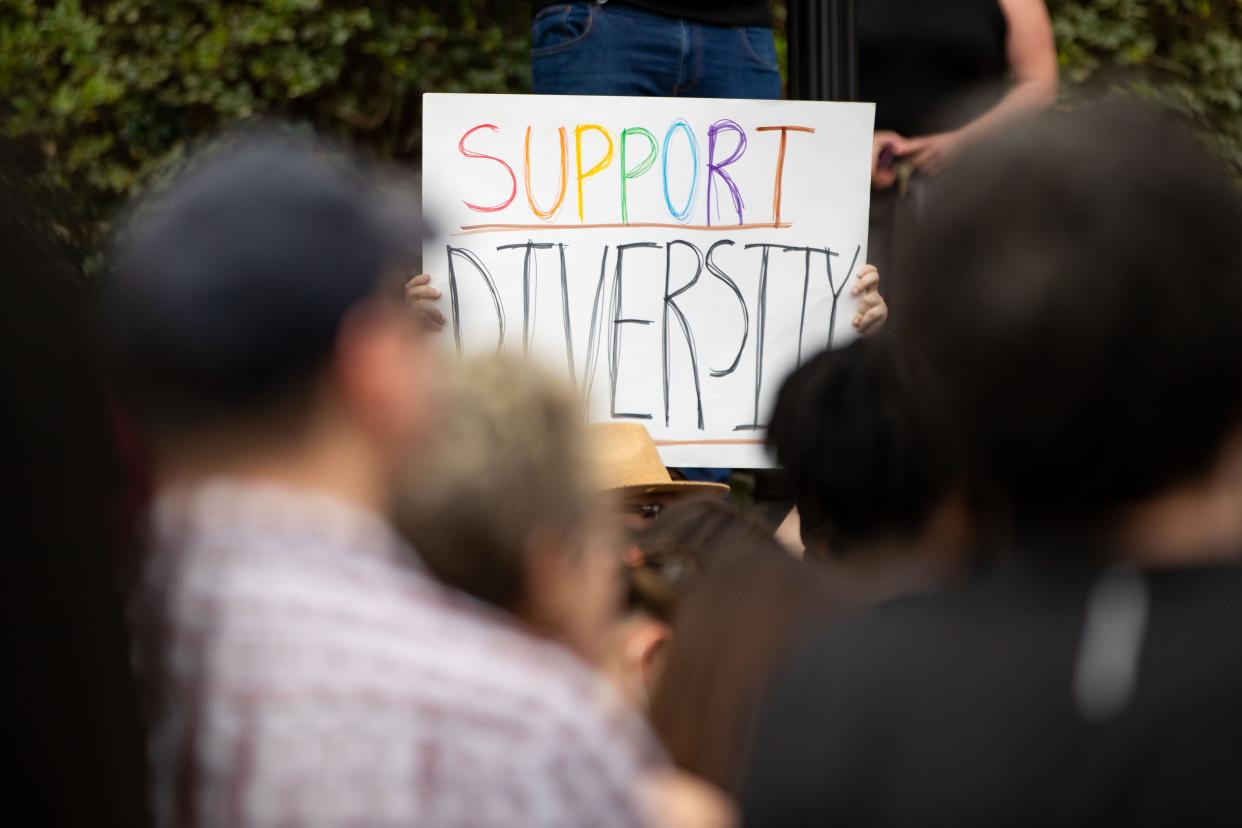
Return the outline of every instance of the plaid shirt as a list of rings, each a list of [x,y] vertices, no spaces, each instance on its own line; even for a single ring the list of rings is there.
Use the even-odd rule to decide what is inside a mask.
[[[139,656],[154,693],[152,751],[159,822],[164,825],[394,825],[631,826],[641,824],[635,789],[646,772],[665,760],[644,725],[596,675],[563,648],[524,633],[506,616],[439,586],[383,522],[327,496],[222,481],[160,498],[154,514],[155,545],[141,603],[151,638]]]

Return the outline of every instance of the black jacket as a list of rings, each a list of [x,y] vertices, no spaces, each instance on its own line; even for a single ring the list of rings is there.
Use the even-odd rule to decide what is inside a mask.
[[[819,634],[796,655],[767,698],[754,745],[743,804],[747,825],[1100,823],[1147,824],[1242,823],[1242,570],[1211,568],[1109,576],[1085,567],[1009,564],[954,592],[901,598]]]

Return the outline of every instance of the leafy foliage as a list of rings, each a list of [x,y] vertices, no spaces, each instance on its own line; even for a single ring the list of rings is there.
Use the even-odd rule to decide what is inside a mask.
[[[1065,93],[1068,102],[1120,89],[1175,109],[1199,123],[1205,137],[1238,174],[1242,176],[1242,0],[1055,0],[1051,3]]]
[[[98,237],[102,224],[122,199],[175,166],[192,142],[229,124],[256,116],[278,115],[363,146],[384,157],[415,159],[420,147],[420,95],[424,90],[478,92],[518,91],[529,87],[528,5],[500,0],[432,2],[337,0],[54,0],[0,0],[0,123],[5,134],[38,144],[51,184],[71,194],[73,211],[82,219],[74,231],[78,248],[87,251]]]

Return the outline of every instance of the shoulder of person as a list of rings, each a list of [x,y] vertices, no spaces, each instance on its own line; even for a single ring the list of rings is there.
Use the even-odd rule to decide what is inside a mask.
[[[445,608],[452,617],[447,621],[461,633],[460,649],[484,657],[471,660],[474,670],[492,677],[503,676],[504,682],[492,682],[498,692],[519,699],[529,699],[532,703],[527,709],[528,719],[545,719],[548,737],[559,743],[567,731],[576,732],[589,743],[594,735],[603,738],[616,737],[635,744],[647,753],[647,742],[654,743],[642,719],[603,675],[563,644],[524,629],[513,616],[463,593],[444,587]]]

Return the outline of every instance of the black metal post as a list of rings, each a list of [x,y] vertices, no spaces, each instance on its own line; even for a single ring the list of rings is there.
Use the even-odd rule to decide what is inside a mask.
[[[848,101],[857,100],[858,88],[855,0],[787,0],[788,70],[788,91],[790,99]]]

